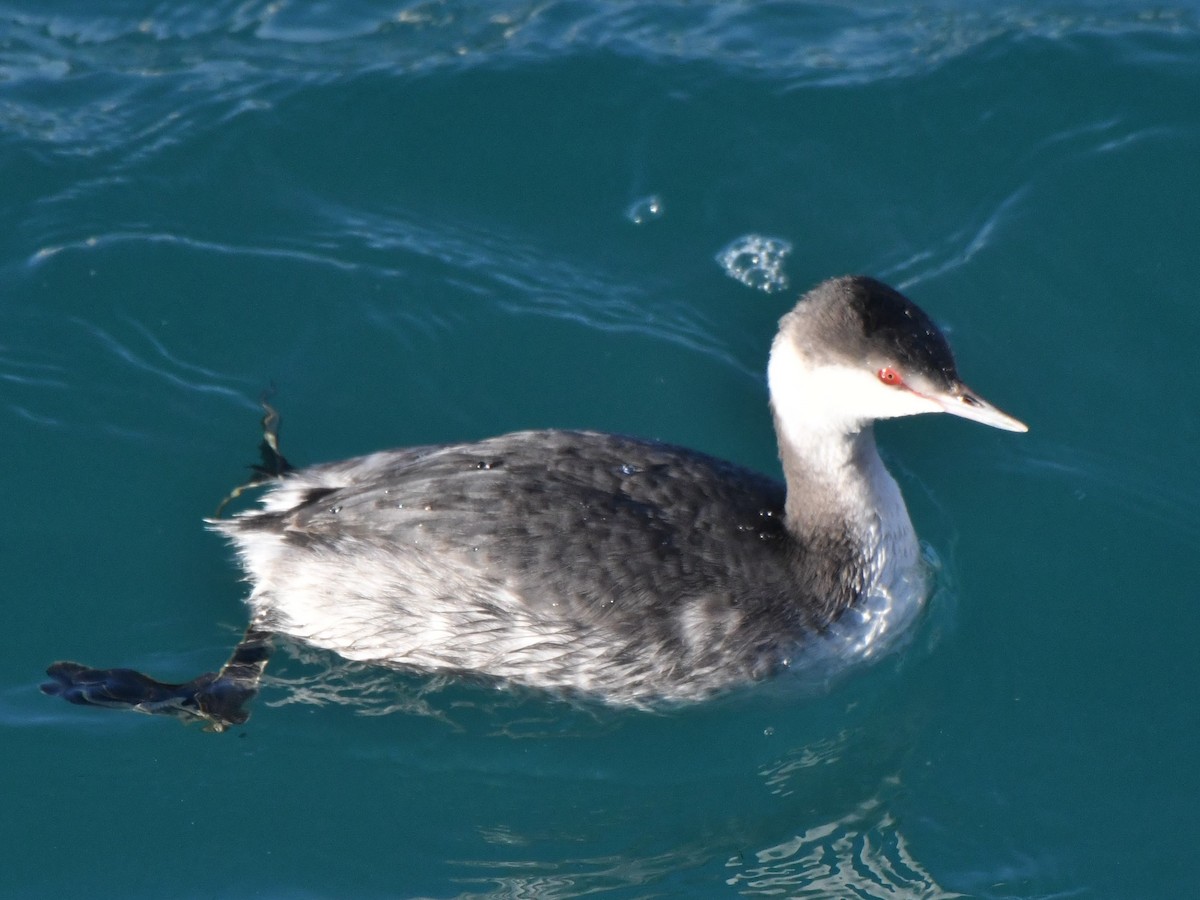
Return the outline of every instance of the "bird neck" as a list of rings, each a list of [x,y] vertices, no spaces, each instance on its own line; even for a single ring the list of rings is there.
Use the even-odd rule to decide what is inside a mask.
[[[900,490],[878,455],[871,417],[862,411],[871,407],[866,398],[874,380],[848,367],[813,362],[812,354],[799,352],[797,343],[782,329],[772,348],[768,371],[771,402],[787,490],[785,514],[789,531],[806,546],[830,539],[846,542],[856,555],[872,556],[893,548],[915,558],[916,540]]]
[[[897,484],[885,467],[876,447],[872,426],[868,424],[853,432],[806,430],[787,430],[776,417],[781,460],[787,488],[785,513],[788,526],[799,538],[836,529],[853,537],[865,537],[865,533],[895,534],[913,530]]]

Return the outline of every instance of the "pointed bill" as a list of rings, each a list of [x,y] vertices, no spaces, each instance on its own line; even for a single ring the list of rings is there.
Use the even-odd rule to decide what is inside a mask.
[[[950,392],[936,394],[929,397],[947,413],[993,427],[1015,432],[1028,432],[1028,425],[1003,412],[985,400],[965,385],[960,382]]]

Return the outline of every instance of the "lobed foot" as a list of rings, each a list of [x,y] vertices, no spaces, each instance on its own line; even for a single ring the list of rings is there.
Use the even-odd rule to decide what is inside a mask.
[[[186,721],[203,721],[208,730],[220,732],[245,722],[250,715],[245,707],[257,692],[257,684],[238,677],[215,673],[207,673],[182,684],[160,682],[134,670],[124,668],[94,669],[78,663],[65,661],[52,664],[46,671],[52,680],[41,685],[41,690],[48,695],[60,696],[74,704],[133,710],[148,714],[171,716]]]
[[[250,466],[253,475],[249,481],[234,488],[218,505],[214,517],[219,519],[227,505],[247,491],[269,483],[296,469],[283,455],[279,447],[278,431],[280,423],[280,415],[267,401],[270,391],[261,398],[260,404],[265,413],[261,422],[263,436],[259,446],[261,461]]]

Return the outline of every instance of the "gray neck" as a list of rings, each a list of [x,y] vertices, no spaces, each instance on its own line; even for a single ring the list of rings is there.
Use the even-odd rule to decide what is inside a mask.
[[[786,525],[801,547],[812,549],[805,557],[819,583],[836,595],[835,605],[843,608],[868,593],[887,591],[917,563],[917,541],[899,488],[880,459],[870,423],[850,432],[786,429],[776,416],[776,424],[787,491],[785,511]]]
[[[878,474],[882,468],[870,426],[850,435],[826,435],[804,446],[785,433],[778,422],[780,457],[787,486],[786,518],[789,528],[799,537],[816,532],[860,526],[880,489]]]

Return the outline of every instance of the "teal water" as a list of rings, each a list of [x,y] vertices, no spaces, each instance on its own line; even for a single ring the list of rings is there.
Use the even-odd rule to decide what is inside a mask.
[[[351,2],[80,3],[0,3],[0,387],[6,508],[0,539],[6,598],[0,678],[0,895],[24,897],[381,897],[770,896],[1181,897],[1193,893],[1200,749],[1196,592],[1199,408],[1192,389],[1200,180],[1200,20],[1194,8],[1110,3],[888,5]],[[72,707],[37,692],[45,665],[63,657],[184,679],[220,664],[244,623],[243,590],[225,547],[200,524],[254,458],[260,392],[274,384],[289,458],[312,463],[390,446],[478,437],[531,426],[586,426],[661,438],[774,472],[775,450],[761,374],[776,318],[813,282],[851,270],[898,284],[947,328],[967,382],[1033,427],[1025,436],[929,418],[883,424],[879,436],[922,536],[940,562],[936,597],[907,648],[870,669],[801,697],[775,684],[664,715],[579,707],[544,696],[353,669],[321,655],[281,655],[247,726],[216,736],[161,720]],[[790,247],[775,278],[734,279],[716,260],[725,247],[753,235]]]

